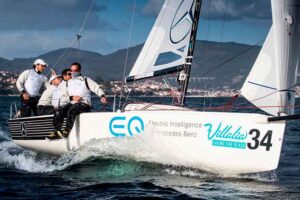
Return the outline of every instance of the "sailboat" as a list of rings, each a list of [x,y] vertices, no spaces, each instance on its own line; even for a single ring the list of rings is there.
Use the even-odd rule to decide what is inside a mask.
[[[45,140],[52,128],[52,116],[43,116],[23,118],[13,118],[9,120],[10,131],[13,141],[20,146],[40,152],[61,155],[77,149],[92,139],[103,140],[110,138],[116,138],[121,139],[148,136],[152,142],[159,144],[164,155],[172,155],[172,160],[166,161],[162,164],[179,164],[186,167],[204,170],[215,173],[249,173],[275,170],[279,162],[286,124],[286,120],[296,118],[293,114],[295,94],[293,90],[296,82],[296,70],[299,65],[300,11],[300,0],[288,0],[284,1],[272,0],[272,12],[273,24],[254,65],[241,90],[241,94],[247,99],[268,114],[221,112],[212,112],[196,111],[184,107],[192,62],[202,0],[166,0],[146,41],[130,73],[125,79],[126,82],[138,81],[177,72],[181,84],[179,101],[180,105],[129,104],[120,112],[93,112],[80,114],[77,118],[68,139],[52,140]]]

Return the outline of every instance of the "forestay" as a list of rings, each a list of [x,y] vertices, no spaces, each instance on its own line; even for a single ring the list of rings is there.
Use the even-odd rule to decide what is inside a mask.
[[[137,60],[128,77],[127,76],[125,82],[162,75],[179,71],[183,68],[187,54],[190,40],[190,36],[195,10],[195,0],[166,0],[160,13],[149,35]]]
[[[300,20],[300,0],[283,0],[285,1],[272,0],[272,15],[273,23],[266,40],[252,69],[243,86],[241,91],[243,96],[255,105],[261,109],[272,115],[289,114],[293,114],[294,110],[295,93],[294,88],[296,82],[297,66],[299,62]]]

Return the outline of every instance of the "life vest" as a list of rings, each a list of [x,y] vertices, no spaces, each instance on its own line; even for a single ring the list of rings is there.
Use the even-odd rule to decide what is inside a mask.
[[[86,78],[82,76],[78,76],[78,77],[72,79],[68,81],[67,85],[68,91],[69,96],[79,96],[83,99],[80,101],[89,105],[91,105],[91,93],[89,88],[88,87],[87,83]],[[75,102],[70,102],[73,103],[77,103]]]
[[[46,76],[42,74],[38,74],[33,68],[32,70],[31,68],[30,73],[26,81],[25,82],[24,86],[26,91],[30,97],[35,97],[39,95],[39,92],[41,87],[43,83],[43,82],[47,80]]]

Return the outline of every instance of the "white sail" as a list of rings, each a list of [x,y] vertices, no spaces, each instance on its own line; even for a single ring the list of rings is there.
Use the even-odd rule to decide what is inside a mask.
[[[273,24],[265,42],[254,65],[241,90],[243,96],[246,98],[256,106],[272,115],[278,115],[282,113],[287,114],[293,114],[294,110],[295,93],[294,88],[296,81],[297,63],[299,58],[300,26],[300,0],[286,0],[284,1],[272,0],[272,14]]]
[[[190,35],[193,22],[193,17],[195,13],[195,0],[166,0],[160,13],[152,29],[134,66],[125,81],[130,81],[169,73],[181,70],[186,58],[190,40]]]

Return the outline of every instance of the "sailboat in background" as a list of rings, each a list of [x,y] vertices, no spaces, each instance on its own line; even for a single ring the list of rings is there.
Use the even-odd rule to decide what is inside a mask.
[[[45,138],[53,128],[51,124],[51,116],[10,119],[9,122],[12,138],[18,145],[37,151],[60,155],[76,149],[92,139],[104,140],[110,138],[146,138],[144,154],[140,160],[171,164],[200,169],[216,173],[246,173],[266,171],[276,169],[278,166],[287,118],[293,113],[294,99],[293,87],[295,83],[295,72],[299,63],[299,39],[300,35],[299,16],[300,0],[279,1],[272,0],[273,25],[262,49],[242,89],[242,94],[257,106],[273,116],[253,113],[209,112],[195,111],[184,107],[185,99],[193,56],[201,4],[202,0],[166,0],[144,46],[126,81],[130,82],[178,72],[178,79],[181,83],[180,94],[180,106],[148,104],[129,104],[120,112],[99,112],[83,113],[78,116],[68,139],[53,140],[49,141]],[[159,160],[145,152],[151,150],[151,144],[155,144],[167,159]],[[269,108],[264,106],[269,104],[273,105]]]

